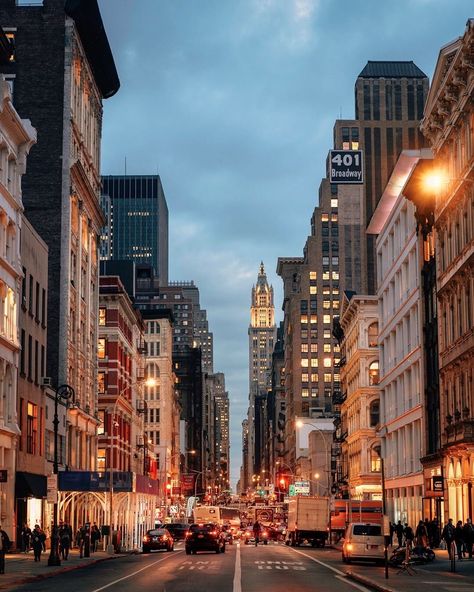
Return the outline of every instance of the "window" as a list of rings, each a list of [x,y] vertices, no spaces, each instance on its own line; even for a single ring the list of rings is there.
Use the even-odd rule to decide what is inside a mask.
[[[372,448],[370,452],[370,460],[371,472],[381,472],[381,459],[378,453]]]
[[[304,398],[308,398],[309,396],[309,389],[307,388],[303,388],[302,391],[302,397]]]
[[[379,424],[380,416],[380,404],[379,400],[375,400],[370,404],[369,413],[370,417],[369,418],[370,423],[370,427],[375,427]]]
[[[33,292],[34,282],[33,277],[30,273],[29,278],[29,294],[28,311],[30,315],[33,315]]]
[[[331,208],[337,208],[338,206],[338,199],[336,198],[331,198]]]
[[[99,307],[99,326],[105,326],[106,324],[106,308],[101,307],[100,309]]]
[[[26,337],[25,330],[21,328],[21,339],[20,360],[20,375],[24,376],[25,374],[25,343]]]
[[[319,380],[319,375],[316,373],[312,373],[311,376],[311,382],[318,382]]]
[[[309,377],[308,373],[304,372],[306,373],[303,373],[301,379],[303,383],[307,383],[309,379]]]
[[[106,339],[104,338],[99,338],[98,341],[98,347],[97,354],[99,359],[104,359],[106,356]]]
[[[37,435],[38,431],[37,418],[37,405],[32,403],[28,402],[27,407],[27,441],[26,452],[30,454],[36,454],[37,446]]]
[[[378,324],[379,323],[375,322],[368,327],[368,346],[371,347],[377,347],[378,339]]]
[[[311,367],[314,368],[318,367],[318,358],[311,358]]]
[[[330,309],[331,307],[331,301],[329,300],[324,300],[323,303],[323,308],[326,309]]]
[[[46,291],[43,287],[42,292],[41,315],[41,323],[43,328],[45,328],[46,324]]]
[[[35,319],[39,324],[40,320],[40,287],[39,282],[36,282],[35,293]]]
[[[370,364],[369,369],[369,385],[374,386],[372,385],[377,385],[379,382],[379,361],[375,361]]]
[[[315,271],[310,271],[309,274],[310,280],[317,280],[317,272]]]
[[[302,324],[306,324],[308,321],[308,315],[306,314],[302,314],[300,317],[300,321]]]
[[[97,470],[100,472],[104,472],[106,469],[106,449],[104,448],[98,448],[97,453]]]
[[[311,390],[311,397],[315,398],[316,397],[318,396],[318,388],[316,387],[312,387]]]
[[[97,412],[97,416],[100,422],[97,428],[97,434],[102,436],[105,432],[105,424],[104,426],[105,418],[105,412],[104,410],[100,410]]]
[[[324,373],[324,382],[327,383],[332,382],[332,377],[331,373]]]
[[[327,213],[322,213],[321,216],[321,221],[324,222],[328,222],[329,220],[329,214]]]
[[[317,315],[315,314],[311,314],[310,317],[310,323],[313,324],[317,324]]]
[[[100,394],[104,394],[106,390],[106,387],[105,372],[99,372],[98,375],[98,393]]]
[[[301,367],[306,368],[308,367],[309,363],[307,358],[303,358],[302,360],[301,358]]]
[[[32,372],[33,352],[32,337],[30,334],[28,337],[28,369],[27,376],[29,380],[32,380],[33,376],[32,377]]]
[[[325,357],[323,361],[323,364],[325,368],[330,368],[332,365],[332,359],[329,357]]]
[[[311,343],[311,353],[317,353],[318,349],[318,344],[316,343]]]
[[[330,324],[331,320],[331,318],[329,314],[325,314],[324,316],[323,314],[323,323],[326,324]]]
[[[301,352],[308,352],[308,343],[302,343],[301,346]]]
[[[323,335],[324,339],[330,339],[331,337],[331,333],[330,329],[324,329],[324,333]]]
[[[324,353],[331,353],[331,344],[324,343],[323,345],[323,349]]]
[[[310,286],[310,294],[313,295],[317,294],[317,286]]]

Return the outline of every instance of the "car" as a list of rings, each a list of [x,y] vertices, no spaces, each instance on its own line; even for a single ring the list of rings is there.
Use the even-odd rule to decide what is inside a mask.
[[[342,552],[342,559],[345,563],[349,563],[353,560],[362,560],[383,561],[385,548],[381,525],[373,523],[350,523],[346,528]]]
[[[185,546],[185,550],[186,554],[196,554],[198,550],[216,551],[215,553],[225,553],[225,538],[220,526],[214,523],[196,523],[191,525],[186,535]]]
[[[190,524],[185,523],[171,523],[166,525],[166,529],[170,532],[173,537],[174,541],[182,540],[186,540],[186,533],[188,532]]]
[[[253,527],[250,526],[245,529],[243,533],[244,544],[255,544],[255,538],[254,534]],[[269,534],[267,527],[262,527],[259,539],[259,541],[266,545],[268,544]]]
[[[170,532],[165,528],[155,528],[147,531],[142,540],[142,553],[148,553],[153,550],[165,549],[168,551],[174,551],[174,540]]]

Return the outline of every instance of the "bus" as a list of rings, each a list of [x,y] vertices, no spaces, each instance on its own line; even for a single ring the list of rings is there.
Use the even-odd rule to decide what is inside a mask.
[[[221,525],[228,524],[233,527],[240,528],[240,513],[239,509],[219,506],[212,506],[202,505],[194,507],[193,512],[193,516],[194,522],[214,522]]]

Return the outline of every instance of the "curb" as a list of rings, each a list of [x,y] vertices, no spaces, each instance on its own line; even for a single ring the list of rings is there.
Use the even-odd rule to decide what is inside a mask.
[[[398,590],[390,587],[386,585],[382,585],[369,578],[360,575],[350,571],[345,573],[348,578],[365,585],[370,587],[380,592],[398,592]]]
[[[15,586],[39,581],[53,577],[57,575],[65,573],[86,567],[123,556],[121,553],[116,555],[113,555],[96,559],[87,563],[82,563],[68,566],[49,572],[32,576],[28,576],[20,579],[16,579],[14,583]],[[12,588],[12,583],[0,583],[0,590],[6,590]]]

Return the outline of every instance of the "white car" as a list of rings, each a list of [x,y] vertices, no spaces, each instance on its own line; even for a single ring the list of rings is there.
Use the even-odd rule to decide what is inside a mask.
[[[350,523],[346,530],[342,551],[342,559],[345,563],[349,563],[353,560],[362,560],[383,561],[385,548],[384,539],[382,532],[382,527],[380,524],[366,523]]]

